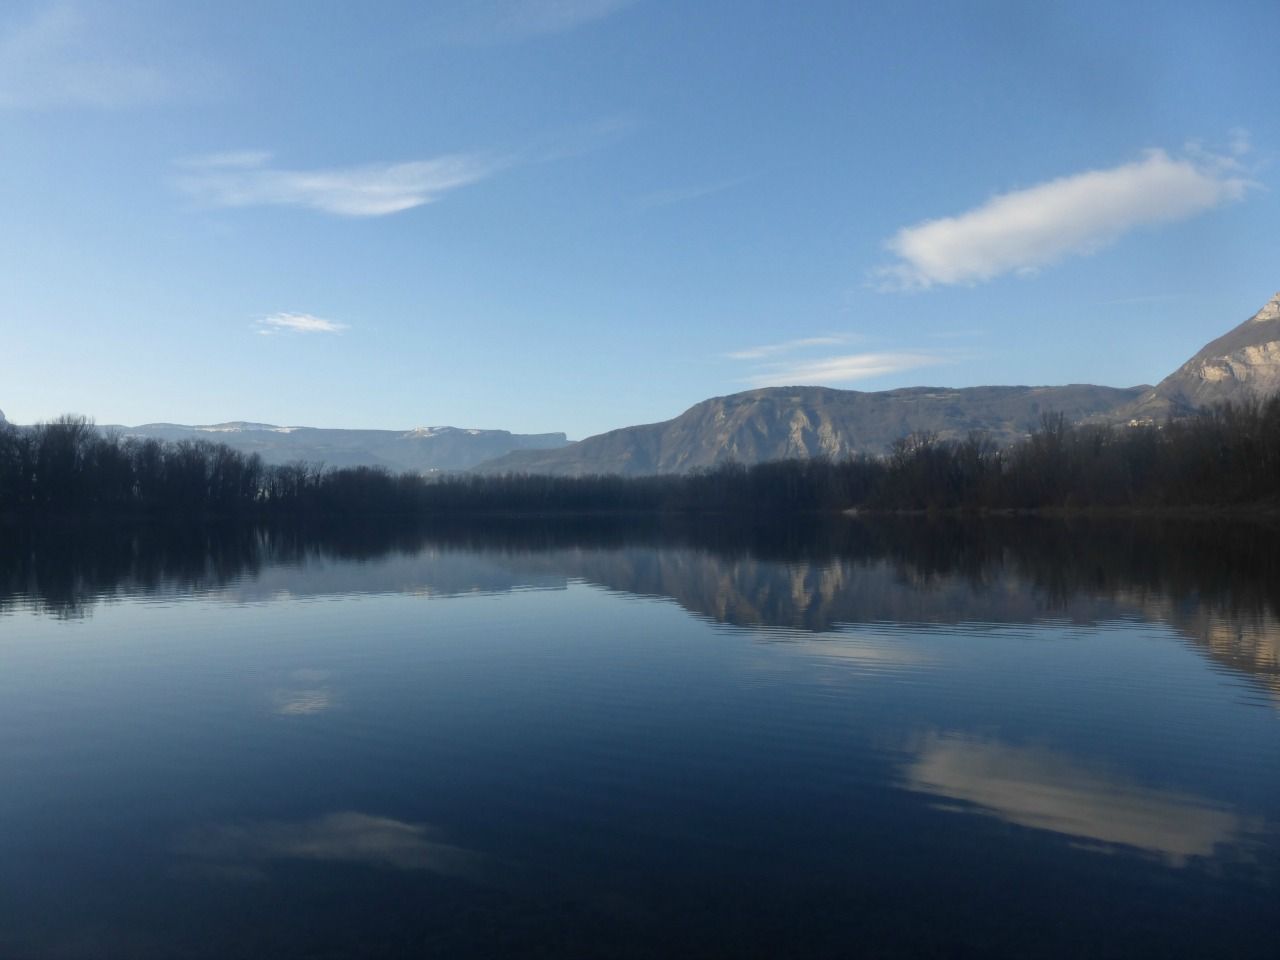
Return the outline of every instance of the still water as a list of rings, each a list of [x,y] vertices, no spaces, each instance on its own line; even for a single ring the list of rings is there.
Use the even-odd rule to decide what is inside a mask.
[[[850,524],[748,530],[514,523],[423,530],[5,531],[0,551],[0,958],[549,956],[1277,957],[1280,928],[1280,553],[1274,530],[1215,526]]]

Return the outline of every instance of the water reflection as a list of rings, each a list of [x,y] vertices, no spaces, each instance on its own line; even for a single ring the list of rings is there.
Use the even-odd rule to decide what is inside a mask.
[[[276,713],[286,716],[308,716],[325,712],[333,706],[332,692],[326,688],[316,688],[312,689],[284,689],[276,692]]]
[[[1017,825],[1055,832],[1108,850],[1119,844],[1158,855],[1174,866],[1184,866],[1191,857],[1211,857],[1219,845],[1236,841],[1248,830],[1262,827],[1199,796],[1140,785],[1121,773],[1042,746],[1020,746],[965,735],[929,733],[914,749],[915,756],[901,772],[906,788],[963,804],[961,810],[993,816]]]
[[[1247,673],[1259,679],[1280,698],[1280,620],[1271,608],[1237,604],[1218,605],[1197,603],[1198,597],[1146,596],[1135,598],[1135,605],[1150,619],[1171,624],[1181,633],[1199,643],[1215,662]]]
[[[776,527],[650,523],[516,523],[432,528],[8,531],[0,546],[0,900],[0,957],[443,956],[1273,956],[1278,712],[1264,691],[1278,691],[1280,567],[1271,530],[1223,525],[813,522]]]
[[[273,695],[274,711],[281,716],[311,716],[331,710],[335,703],[335,695],[328,681],[331,675],[330,671],[311,669],[300,669],[292,672],[289,677],[290,686],[278,688]]]
[[[484,858],[475,852],[443,842],[431,825],[409,822],[352,811],[339,811],[303,821],[266,821],[209,825],[191,830],[175,844],[174,852],[215,875],[231,878],[261,878],[260,866],[276,861],[299,860],[318,861],[431,872],[449,876],[472,877],[479,873]]]
[[[321,528],[110,528],[87,532],[9,529],[0,543],[0,613],[28,604],[58,617],[88,617],[98,603],[134,596],[163,598],[202,595],[240,603],[367,593],[400,593],[445,596],[565,587],[579,580],[627,594],[672,599],[696,615],[729,624],[824,633],[846,625],[875,623],[1024,624],[1056,619],[1084,625],[1126,618],[1167,623],[1218,665],[1246,674],[1280,697],[1280,541],[1269,527],[1208,522],[842,522],[827,520],[773,526],[637,521],[502,522]],[[294,694],[282,694],[282,711],[300,713],[324,709],[328,702],[320,684],[298,684]]]

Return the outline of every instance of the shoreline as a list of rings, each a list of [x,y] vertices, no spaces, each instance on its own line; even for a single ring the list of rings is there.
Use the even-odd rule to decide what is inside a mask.
[[[829,519],[851,520],[922,519],[977,520],[1163,520],[1280,522],[1280,502],[1247,505],[1106,507],[1100,506],[896,508],[854,507],[839,509],[802,509],[763,514],[758,510],[645,509],[572,508],[531,510],[495,508],[444,511],[328,512],[257,512],[226,514],[104,513],[0,513],[0,529],[39,526],[58,528],[78,526],[102,527],[122,524],[163,526],[349,524],[403,522],[450,525],[494,521],[669,521],[728,520],[749,526]]]

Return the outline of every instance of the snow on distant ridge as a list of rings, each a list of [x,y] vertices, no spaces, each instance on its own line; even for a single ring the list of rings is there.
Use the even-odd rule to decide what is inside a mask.
[[[503,434],[507,431],[488,429],[462,428],[450,426],[426,426],[417,427],[403,433],[402,437],[406,439],[427,439],[443,435],[459,435],[464,434],[475,437],[479,436]]]
[[[292,426],[284,427],[261,423],[245,422],[229,422],[220,424],[208,425],[197,425],[190,428],[195,431],[210,433],[270,432],[288,434],[302,428]]]

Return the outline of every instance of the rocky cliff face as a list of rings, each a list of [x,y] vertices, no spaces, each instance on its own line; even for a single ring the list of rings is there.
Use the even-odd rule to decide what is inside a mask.
[[[1226,401],[1238,401],[1248,398],[1263,398],[1280,391],[1280,293],[1277,293],[1260,311],[1225,335],[1209,343],[1187,362],[1141,398],[1131,412],[1134,419],[1161,419]]]
[[[560,475],[681,473],[726,462],[752,463],[787,458],[884,453],[895,440],[914,432],[929,431],[944,439],[960,438],[972,431],[985,431],[998,443],[1011,443],[1037,426],[1043,413],[1063,412],[1071,421],[1108,413],[1137,399],[1148,387],[1123,389],[1086,385],[1056,387],[911,388],[880,392],[864,392],[817,387],[767,388],[703,401],[670,421],[611,431],[556,450],[515,452],[477,467],[485,473],[521,472]]]

